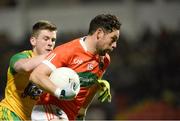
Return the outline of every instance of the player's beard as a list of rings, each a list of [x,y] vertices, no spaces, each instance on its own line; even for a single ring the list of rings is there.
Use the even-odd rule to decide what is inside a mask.
[[[99,50],[98,53],[100,56],[105,56],[107,52],[108,53],[111,51],[107,49],[105,50]]]

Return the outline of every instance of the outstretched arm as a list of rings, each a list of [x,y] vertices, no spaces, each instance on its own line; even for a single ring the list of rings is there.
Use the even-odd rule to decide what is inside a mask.
[[[28,58],[24,58],[20,59],[16,62],[14,64],[14,68],[16,72],[20,72],[21,73],[26,72],[30,72],[44,60],[47,55],[48,54],[42,54],[44,55],[35,56],[37,57]]]

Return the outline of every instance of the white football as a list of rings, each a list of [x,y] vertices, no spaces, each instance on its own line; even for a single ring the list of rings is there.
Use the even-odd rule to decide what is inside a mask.
[[[49,79],[58,87],[61,89],[63,89],[63,88],[68,86],[66,85],[71,85],[69,84],[73,83],[73,88],[76,93],[76,95],[77,95],[80,89],[80,83],[78,74],[73,70],[71,68],[65,67],[61,67],[59,68],[58,68],[54,70],[53,71],[50,75]]]

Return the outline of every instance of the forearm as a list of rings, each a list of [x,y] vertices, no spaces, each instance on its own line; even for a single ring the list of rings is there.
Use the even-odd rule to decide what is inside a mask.
[[[86,99],[83,104],[83,108],[88,108],[88,107],[91,103],[96,94],[99,89],[99,86],[96,84],[94,84],[91,88],[88,94]]]
[[[47,75],[43,74],[41,70],[37,70],[35,69],[31,74],[29,79],[38,86],[44,90],[54,95],[54,93],[57,88],[54,84],[49,78],[49,75]]]
[[[42,55],[31,58],[21,59],[14,64],[14,68],[16,71],[17,72],[30,72],[42,62],[45,58],[47,54]]]
[[[86,112],[92,101],[96,94],[98,90],[99,86],[95,84],[96,85],[92,86],[88,94],[87,93],[87,97],[83,104],[83,107],[81,107],[78,113],[77,120],[84,120],[85,116],[86,116]]]

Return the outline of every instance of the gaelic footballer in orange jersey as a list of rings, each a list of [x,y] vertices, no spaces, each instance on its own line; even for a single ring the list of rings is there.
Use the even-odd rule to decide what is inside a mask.
[[[82,120],[86,117],[86,112],[92,101],[95,95],[98,94],[98,98],[102,103],[107,99],[109,103],[111,99],[109,81],[101,79],[110,62],[110,57],[108,53],[112,51],[116,48],[120,33],[120,27],[121,25],[116,16],[109,14],[100,14],[91,20],[88,35],[84,37],[77,39],[73,40],[69,42],[56,47],[47,57],[43,62],[43,63],[36,67],[33,71],[30,76],[30,80],[41,87],[43,89],[47,91],[48,93],[41,96],[39,101],[37,105],[32,109],[34,109],[31,116],[33,120],[41,119],[45,118],[49,120],[54,119],[78,120]],[[75,70],[78,74],[80,78],[80,90],[78,94],[75,98],[71,98],[71,100],[63,100],[61,92],[66,92],[63,96],[66,97],[71,97],[74,93],[72,86],[68,88],[67,86],[62,89],[56,86],[49,78],[49,76],[53,70],[61,67],[67,67]],[[55,107],[58,111],[54,112]],[[45,114],[43,115],[36,115],[39,114]],[[48,108],[42,108],[46,106]]]
[[[63,67],[67,67],[71,68],[77,72],[80,78],[80,82],[81,88],[79,93],[75,99],[71,101],[68,101],[60,100],[55,97],[48,94],[44,94],[41,98],[41,100],[37,103],[40,104],[53,104],[61,108],[67,115],[69,119],[74,120],[77,115],[78,110],[85,105],[89,105],[85,103],[85,99],[89,96],[91,91],[95,88],[95,84],[97,83],[97,79],[101,77],[109,64],[110,59],[108,54],[105,55],[107,56],[100,56],[96,54],[92,54],[91,52],[88,52],[84,44],[84,38],[74,40],[74,41],[65,44],[57,47],[47,58],[48,59],[43,62],[44,63],[49,66],[53,70],[54,68]],[[69,48],[74,48],[72,49],[67,49]],[[94,88],[93,87],[94,84]]]

